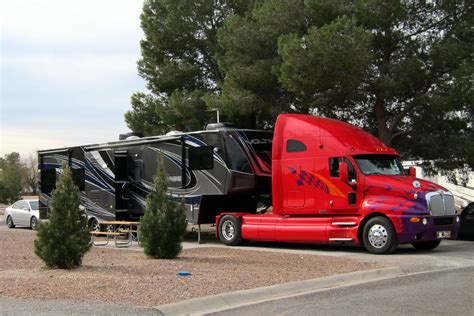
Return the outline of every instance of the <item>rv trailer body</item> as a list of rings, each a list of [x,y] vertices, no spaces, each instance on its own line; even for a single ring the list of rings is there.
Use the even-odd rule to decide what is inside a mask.
[[[159,154],[163,154],[165,171],[168,178],[168,196],[184,203],[189,222],[194,224],[211,223],[220,212],[246,211],[251,213],[256,211],[256,194],[270,194],[271,158],[271,146],[272,134],[264,131],[225,128],[188,133],[174,133],[169,135],[129,139],[108,143],[39,151],[40,189],[40,210],[43,218],[48,216],[51,195],[57,177],[61,172],[62,163],[69,165],[73,172],[74,180],[81,192],[81,203],[90,218],[94,218],[100,221],[109,220],[137,220],[144,213],[147,195],[151,189],[157,167]]]

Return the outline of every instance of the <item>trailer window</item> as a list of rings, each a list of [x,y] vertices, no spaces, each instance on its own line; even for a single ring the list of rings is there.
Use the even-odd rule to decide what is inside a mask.
[[[78,187],[80,191],[85,191],[85,173],[84,169],[72,169],[72,173],[73,179],[74,184]]]
[[[306,145],[302,142],[297,140],[291,139],[290,138],[287,142],[286,147],[286,151],[289,152],[302,152],[306,151]]]
[[[248,147],[258,158],[265,163],[267,168],[271,168],[271,162],[272,140],[273,136],[271,132],[263,131],[240,131],[239,134]]]
[[[213,169],[214,167],[213,150],[213,146],[204,146],[200,147],[193,147],[189,148],[189,166],[191,170],[204,170]]]
[[[41,172],[41,192],[44,193],[50,193],[54,188],[55,190],[56,180],[56,169],[42,169]]]
[[[356,173],[354,168],[350,161],[346,158],[342,157],[333,157],[329,159],[330,172],[330,176],[334,178],[338,178],[339,176],[339,163],[343,161],[347,163],[348,169],[348,178],[350,182],[356,182]]]
[[[229,133],[225,143],[226,147],[229,169],[249,173],[253,172],[252,171],[250,164],[244,153],[242,149],[232,135]]]

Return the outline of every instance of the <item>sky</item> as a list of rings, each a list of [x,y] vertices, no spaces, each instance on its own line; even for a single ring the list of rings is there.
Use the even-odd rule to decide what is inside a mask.
[[[117,140],[119,134],[129,131],[124,120],[124,113],[130,109],[130,96],[137,91],[145,91],[145,81],[137,75],[136,61],[140,58],[140,40],[143,36],[139,21],[143,0],[89,0],[75,1],[53,0],[0,0],[0,34],[1,38],[0,71],[0,157],[14,151],[19,153],[23,159],[39,150]]]

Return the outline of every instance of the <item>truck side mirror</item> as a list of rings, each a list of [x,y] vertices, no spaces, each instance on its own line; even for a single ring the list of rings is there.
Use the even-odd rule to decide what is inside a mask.
[[[348,166],[346,162],[339,162],[339,177],[341,181],[347,183],[348,181]]]
[[[416,177],[416,171],[415,167],[412,167],[412,166],[408,168],[408,172],[409,176],[414,177]]]

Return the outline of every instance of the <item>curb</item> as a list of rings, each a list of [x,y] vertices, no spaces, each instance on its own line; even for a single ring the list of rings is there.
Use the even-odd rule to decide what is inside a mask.
[[[372,270],[353,272],[350,273],[300,281],[296,281],[282,284],[228,293],[224,293],[215,295],[192,299],[170,304],[156,306],[153,308],[165,315],[201,315],[225,310],[246,305],[254,304],[265,301],[288,297],[345,286],[358,284],[405,275],[400,267],[390,267]]]

